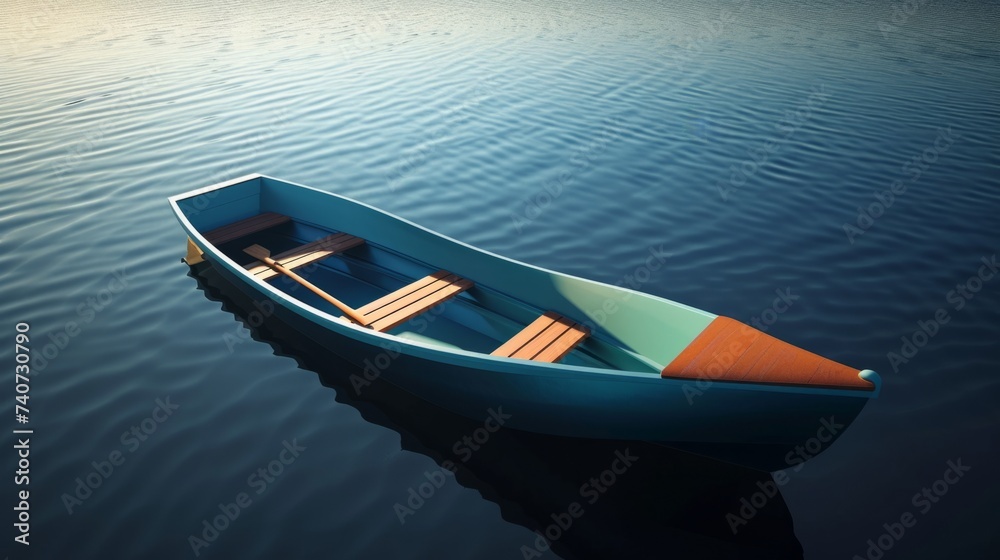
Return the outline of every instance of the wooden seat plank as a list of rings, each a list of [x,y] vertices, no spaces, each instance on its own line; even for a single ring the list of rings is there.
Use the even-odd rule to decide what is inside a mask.
[[[345,233],[337,233],[289,250],[272,257],[276,262],[289,269],[296,269],[329,257],[365,243],[365,240]],[[267,265],[256,261],[245,266],[250,273],[258,278],[265,280],[278,276],[279,273]]]
[[[205,238],[214,245],[219,245],[274,226],[290,221],[289,217],[281,214],[270,212],[266,212],[212,230],[204,234]]]
[[[446,271],[441,270],[411,283],[356,310],[365,318],[365,325],[381,332],[390,330],[416,316],[472,287],[475,283]]]
[[[400,297],[385,305],[364,314],[373,322],[381,319],[406,308],[424,298],[432,296],[437,292],[445,288],[462,279],[454,275],[449,275],[415,289],[411,284],[398,291]]]
[[[491,355],[547,362],[557,362],[571,351],[589,335],[589,329],[559,314],[549,311],[539,317],[491,353]]]
[[[441,270],[420,279],[357,309],[358,312],[364,315],[371,313],[427,285],[452,275],[446,271]]]
[[[558,315],[551,312],[546,312],[506,342],[491,353],[491,355],[509,357],[547,328],[555,321]]]
[[[558,362],[564,357],[586,338],[589,334],[589,329],[580,325],[574,325],[568,329],[561,335],[544,349],[533,357],[532,360],[543,362]]]
[[[372,322],[369,326],[380,332],[388,331],[435,306],[448,300],[473,286],[472,281],[456,277],[456,279],[445,286],[432,293],[416,299],[395,311],[384,316]]]
[[[563,317],[559,318],[532,340],[510,356],[514,358],[532,359],[569,329],[573,323]]]
[[[292,264],[294,260],[312,254],[319,244],[328,248],[334,247],[347,234],[337,233],[312,242],[302,245],[272,256],[273,259],[287,268],[295,268]],[[259,275],[266,270],[271,270],[270,266],[258,261],[243,266],[253,275]]]

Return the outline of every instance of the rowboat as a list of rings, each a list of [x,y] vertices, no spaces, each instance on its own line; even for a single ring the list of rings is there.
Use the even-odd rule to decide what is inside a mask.
[[[481,250],[351,198],[255,173],[169,198],[170,204],[188,238],[186,262],[193,266],[205,261],[256,301],[263,315],[272,313],[303,326],[302,333],[359,366],[351,385],[359,394],[377,377],[458,415],[481,420],[491,413],[504,427],[559,436],[656,442],[695,450],[761,448],[790,466],[818,454],[835,440],[880,390],[880,378],[874,371],[854,369],[788,344],[742,323],[649,294],[552,271]]]
[[[491,433],[488,441],[472,453],[463,440],[482,430],[484,418],[469,419],[451,413],[378,378],[357,396],[349,378],[358,369],[344,358],[303,335],[299,327],[272,316],[262,323],[255,319],[261,305],[204,262],[191,268],[190,275],[203,295],[244,324],[255,341],[268,344],[277,355],[293,359],[301,369],[315,374],[320,385],[333,391],[336,402],[350,407],[368,423],[397,435],[400,449],[427,456],[440,467],[413,473],[420,481],[443,482],[434,473],[439,472],[498,506],[503,519],[534,531],[555,533],[553,516],[567,511],[567,504],[581,502],[587,514],[573,520],[572,526],[549,544],[558,558],[644,558],[667,545],[676,556],[693,550],[708,558],[802,558],[802,548],[795,535],[792,515],[781,493],[769,497],[767,506],[753,515],[753,530],[734,533],[720,520],[737,520],[742,499],[750,500],[755,492],[774,484],[772,474],[683,452],[666,446],[637,441],[603,440],[563,437],[506,429]],[[591,501],[593,495],[581,496],[581,485],[615,465],[619,453],[640,458],[624,473],[614,473],[625,483],[614,485],[614,498]],[[401,491],[399,504],[419,507],[421,498],[403,497]],[[409,521],[412,510],[392,507],[398,518]],[[531,549],[538,543],[533,533],[526,545]],[[603,475],[608,482],[614,470]],[[670,476],[663,476],[667,464]]]

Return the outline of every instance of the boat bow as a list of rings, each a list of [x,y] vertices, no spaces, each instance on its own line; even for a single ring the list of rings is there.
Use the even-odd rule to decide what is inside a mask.
[[[719,316],[710,323],[688,346],[662,370],[661,377],[677,379],[707,379],[713,381],[772,384],[866,391],[876,391],[878,387],[878,375],[872,370],[858,370],[789,344],[733,319]]]

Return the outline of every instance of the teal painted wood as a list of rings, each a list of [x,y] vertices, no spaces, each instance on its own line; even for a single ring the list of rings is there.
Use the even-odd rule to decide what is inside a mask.
[[[617,340],[622,346],[664,365],[676,356],[714,319],[715,315],[650,295],[562,274],[527,265],[474,248],[367,205],[332,194],[269,178],[262,178],[261,208],[350,233],[413,258],[501,290],[515,298],[539,308],[552,310],[572,318]],[[598,325],[591,318],[591,312],[602,310],[608,300],[617,304],[620,309]]]
[[[865,374],[875,385],[874,392],[661,378],[657,371],[689,344],[716,316],[664,298],[546,270],[483,251],[346,197],[257,174],[170,198],[170,202],[181,225],[219,271],[257,299],[267,297],[308,335],[343,354],[364,369],[389,358],[387,367],[377,366],[375,374],[453,412],[480,419],[487,408],[501,406],[512,415],[509,427],[567,436],[678,442],[796,444],[810,438],[829,415],[846,425],[879,390],[880,383],[874,371]],[[478,283],[468,301],[448,311],[450,319],[497,338],[495,345],[548,309],[591,326],[593,340],[586,343],[593,357],[552,364],[496,357],[462,348],[485,342],[435,340],[405,332],[380,333],[351,324],[272,285],[249,277],[241,265],[204,239],[202,232],[264,212],[276,212],[321,229],[343,231],[367,240],[366,256],[399,277],[378,279],[362,265],[329,264],[329,270],[371,280],[358,288],[388,290],[433,270],[445,269]],[[602,309],[608,300],[619,306],[600,323],[592,321],[590,312]],[[477,314],[476,307],[490,308]]]
[[[260,213],[260,180],[255,178],[224,183],[225,187],[210,187],[190,192],[185,198],[177,200],[177,207],[197,230],[205,232]]]

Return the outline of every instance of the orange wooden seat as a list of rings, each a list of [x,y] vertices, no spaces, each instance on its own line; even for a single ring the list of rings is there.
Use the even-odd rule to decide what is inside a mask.
[[[513,337],[491,353],[491,355],[547,362],[558,362],[589,335],[589,329],[552,311],[545,313],[519,332]]]
[[[283,215],[271,212],[266,212],[261,214],[220,227],[205,233],[204,236],[209,242],[216,246],[280,224],[291,220],[288,216]]]
[[[358,313],[364,317],[366,325],[378,331],[388,331],[416,316],[472,287],[474,283],[444,270],[440,270],[357,309]]]
[[[313,263],[365,243],[365,240],[345,233],[336,233],[276,255],[271,257],[279,264],[291,270]],[[281,274],[259,260],[244,266],[253,275],[263,280],[267,280]]]
[[[874,390],[874,384],[858,376],[859,371],[784,342],[730,318],[720,316],[715,319],[669,364],[662,371],[661,376],[665,378],[765,383]]]

